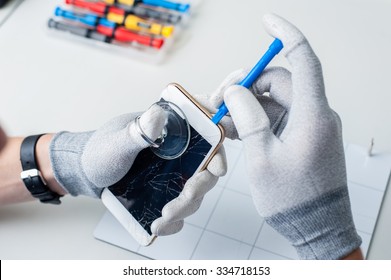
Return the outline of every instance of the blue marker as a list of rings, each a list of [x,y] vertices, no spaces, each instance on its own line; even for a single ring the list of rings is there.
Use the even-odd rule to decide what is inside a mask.
[[[116,23],[110,21],[105,18],[100,17],[94,14],[88,13],[75,13],[75,12],[62,9],[60,7],[56,7],[55,11],[55,15],[67,19],[75,21],[78,21],[87,25],[91,27],[95,27],[98,25],[103,25],[112,29],[116,27]]]
[[[117,25],[116,23],[108,20],[104,18],[100,18],[99,20],[99,24],[109,28],[114,29]]]
[[[190,7],[190,4],[175,3],[173,2],[162,0],[142,0],[142,4],[143,3],[147,5],[158,6],[169,9],[178,11],[183,13],[188,11]]]
[[[269,47],[269,48],[266,52],[257,63],[244,79],[238,84],[244,87],[249,88],[260,75],[273,58],[282,50],[283,46],[282,42],[276,38]],[[220,107],[216,114],[213,116],[212,121],[217,125],[223,117],[228,113],[228,109],[224,102]]]
[[[96,26],[100,17],[97,16],[93,14],[85,14],[77,13],[56,7],[55,11],[55,15],[61,17],[72,20],[81,22],[89,26],[94,27]]]

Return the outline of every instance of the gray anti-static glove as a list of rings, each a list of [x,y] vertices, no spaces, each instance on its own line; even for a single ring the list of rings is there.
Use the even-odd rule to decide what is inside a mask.
[[[136,128],[135,119],[140,113],[131,113],[116,117],[95,131],[77,133],[61,132],[55,135],[50,145],[50,158],[55,178],[65,190],[73,196],[84,195],[99,198],[103,189],[112,185],[120,180],[130,169],[138,153],[149,145],[140,135]],[[178,232],[182,227],[184,218],[194,213],[199,207],[204,196],[216,183],[219,177],[226,173],[226,163],[224,151],[222,148],[210,162],[206,170],[198,173],[188,180],[182,192],[178,198],[172,201],[163,208],[162,217],[152,223],[152,232],[156,235],[166,235]],[[142,129],[150,139],[155,139],[160,135],[166,119],[162,110],[159,106],[155,105],[141,115],[139,122]]]
[[[346,256],[360,246],[361,240],[356,231],[352,216],[348,192],[342,136],[341,122],[337,114],[330,108],[325,95],[321,64],[303,34],[295,27],[285,20],[275,15],[265,15],[264,26],[269,34],[281,40],[284,45],[283,51],[291,66],[291,73],[280,68],[270,69],[255,82],[256,93],[269,92],[271,98],[284,106],[289,112],[288,122],[279,137],[272,133],[270,121],[264,109],[251,92],[243,87],[234,84],[225,91],[224,100],[229,110],[239,136],[244,143],[248,174],[250,179],[252,197],[258,211],[272,227],[288,239],[296,249],[300,258],[307,259],[339,259]]]

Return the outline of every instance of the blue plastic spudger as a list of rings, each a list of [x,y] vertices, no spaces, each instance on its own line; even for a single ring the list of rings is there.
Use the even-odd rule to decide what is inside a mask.
[[[249,88],[260,75],[273,58],[282,50],[283,46],[282,42],[276,38],[269,47],[265,54],[261,58],[253,68],[243,80],[238,84],[244,87]],[[212,118],[212,122],[218,124],[223,117],[228,113],[228,109],[224,102],[219,108],[217,112]]]

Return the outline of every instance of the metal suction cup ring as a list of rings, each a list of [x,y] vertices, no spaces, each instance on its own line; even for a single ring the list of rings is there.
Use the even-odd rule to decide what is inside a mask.
[[[139,120],[141,116],[139,116],[135,119],[136,125],[136,129],[143,139],[149,144],[153,147],[155,148],[159,148],[159,147],[162,142],[159,143],[154,141],[146,135],[142,128],[141,127],[140,122]]]

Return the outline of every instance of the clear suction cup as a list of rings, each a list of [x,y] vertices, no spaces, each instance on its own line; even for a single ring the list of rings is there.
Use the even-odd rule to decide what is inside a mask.
[[[171,102],[165,101],[160,101],[155,103],[161,107],[166,115],[166,122],[160,136],[154,141],[147,136],[142,129],[139,122],[139,116],[136,120],[136,126],[138,130],[141,135],[151,146],[151,150],[158,156],[164,159],[168,159],[169,160],[174,159],[182,155],[186,150],[188,146],[190,139],[190,127],[186,117],[182,110],[178,106]]]

